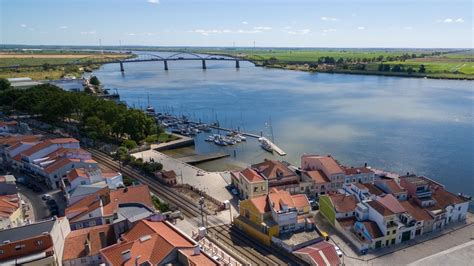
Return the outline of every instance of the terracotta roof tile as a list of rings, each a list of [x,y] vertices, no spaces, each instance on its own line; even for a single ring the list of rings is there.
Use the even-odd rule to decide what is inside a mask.
[[[403,201],[399,203],[405,208],[405,209],[415,220],[420,221],[424,221],[433,220],[433,218],[428,212],[428,211],[420,207],[415,203],[408,201]]]
[[[364,186],[370,191],[368,192],[374,195],[379,196],[385,194],[385,193],[374,185],[370,183],[365,183]]]
[[[20,201],[17,194],[12,194],[14,195],[6,195],[0,196],[0,217],[8,218],[9,217],[16,211],[20,208]]]
[[[261,176],[254,170],[250,168],[246,168],[242,171],[241,172],[242,176],[249,182],[260,182],[266,180]]]
[[[101,249],[116,243],[115,235],[114,230],[112,225],[102,225],[71,231],[66,238],[64,245],[63,260],[68,260],[92,256],[99,254],[100,250]],[[88,244],[89,248],[86,248],[86,243]]]
[[[368,232],[372,238],[372,239],[376,239],[382,237],[383,235],[378,226],[376,222],[370,221],[364,221],[361,223],[363,223]]]
[[[103,206],[104,216],[109,216],[114,214],[117,210],[119,204],[128,203],[140,203],[149,208],[154,209],[149,189],[147,185],[139,185],[135,186],[130,186],[126,188],[123,188],[110,191],[110,203]]]
[[[312,266],[313,265],[329,265],[325,262],[328,261],[330,266],[336,266],[342,264],[336,252],[334,245],[330,244],[330,242],[322,241],[317,243],[294,251],[294,253],[305,254],[311,258],[313,262]]]
[[[387,194],[387,195],[378,198],[377,201],[379,203],[390,210],[392,212],[396,214],[402,213],[406,212],[406,211],[397,199],[391,194]]]
[[[270,206],[267,200],[267,195],[262,196],[256,197],[249,199],[258,210],[260,214],[263,214],[270,211]]]
[[[366,167],[342,167],[345,173],[345,175],[355,175],[360,174],[375,173],[372,170]]]
[[[312,171],[308,171],[304,172],[317,184],[328,183],[331,181],[329,179],[323,171],[319,170],[310,170]]]
[[[311,158],[320,162],[321,165],[327,170],[330,175],[337,174],[344,174],[343,170],[339,164],[333,157],[329,155],[325,156],[317,155],[303,155],[303,158]]]
[[[297,195],[292,195],[292,199],[295,207],[298,208],[300,208],[309,207],[310,205],[309,201],[306,195],[304,194],[295,194]]]
[[[330,194],[329,196],[337,212],[342,213],[348,212],[355,211],[357,203],[358,203],[356,198],[352,195],[338,194]]]
[[[369,205],[378,212],[382,215],[385,216],[389,216],[394,214],[391,210],[387,208],[378,202],[373,200],[369,201],[366,203]]]
[[[252,168],[256,170],[259,174],[263,175],[267,180],[280,179],[284,178],[287,179],[298,179],[298,178],[294,172],[289,169],[286,165],[279,161],[275,160],[269,160],[265,159],[265,161],[257,164],[252,165]]]

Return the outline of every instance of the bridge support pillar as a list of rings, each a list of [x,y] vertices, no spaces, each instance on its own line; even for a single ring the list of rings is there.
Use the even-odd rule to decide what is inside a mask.
[[[235,66],[236,68],[240,68],[240,61],[238,60],[234,61],[236,62]]]
[[[123,72],[124,72],[124,69],[123,62],[120,62],[120,71]]]
[[[206,69],[206,60],[202,60],[202,69]]]
[[[168,71],[166,70],[168,70],[168,65],[167,60],[162,61],[164,62],[164,70]]]

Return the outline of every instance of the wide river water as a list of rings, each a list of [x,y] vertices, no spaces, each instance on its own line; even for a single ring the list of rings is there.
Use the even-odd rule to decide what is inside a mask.
[[[267,158],[283,159],[298,165],[302,153],[331,154],[343,164],[357,166],[367,162],[370,166],[403,174],[407,172],[425,175],[441,182],[451,191],[474,194],[474,85],[473,81],[442,80],[337,74],[313,73],[256,67],[252,63],[241,62],[241,69],[236,69],[234,62],[207,62],[207,70],[202,70],[200,61],[168,62],[170,71],[164,71],[162,63],[125,63],[125,74],[120,73],[118,64],[105,65],[95,73],[107,88],[117,88],[122,100],[131,106],[146,108],[148,95],[157,112],[171,112],[207,122],[219,121],[221,125],[268,136],[273,132],[274,142],[289,154],[284,157],[275,156],[261,149],[256,140],[250,140],[246,143],[224,148],[202,141],[208,136],[201,133],[197,138],[195,149],[197,153],[222,150],[236,156],[235,161],[246,163],[255,163]],[[202,168],[220,170],[234,159],[225,159],[203,164]],[[166,57],[170,53],[154,53]]]

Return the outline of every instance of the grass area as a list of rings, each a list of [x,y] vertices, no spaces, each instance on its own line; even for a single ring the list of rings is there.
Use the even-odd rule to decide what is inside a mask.
[[[35,80],[52,79],[58,79],[67,75],[70,76],[80,77],[85,71],[89,71],[99,66],[97,65],[91,65],[90,62],[106,62],[118,59],[124,59],[133,56],[129,54],[108,53],[104,54],[91,52],[83,53],[63,51],[45,51],[39,52],[35,51],[35,53],[19,52],[0,52],[0,67],[13,66],[35,66],[35,67],[12,69],[0,69],[0,78],[30,77]],[[56,64],[62,64],[77,63],[80,62],[80,65],[61,66],[52,66]]]
[[[193,52],[198,52],[212,54],[220,54],[260,61],[266,60],[264,65],[272,67],[291,69],[326,72],[338,72],[360,74],[433,77],[431,78],[468,79],[474,79],[474,50],[458,51],[459,50],[451,51],[444,49],[439,50],[429,49],[312,49],[228,49],[194,49]],[[404,73],[382,72],[378,71],[378,66],[383,63],[392,66],[401,65],[405,71],[410,67],[417,72],[421,64],[425,65],[426,73]],[[328,68],[324,58],[331,58]],[[352,66],[363,64],[363,70]],[[302,67],[301,64],[309,64],[311,67]]]

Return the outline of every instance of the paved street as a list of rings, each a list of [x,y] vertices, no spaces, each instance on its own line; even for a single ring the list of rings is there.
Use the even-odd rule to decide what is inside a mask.
[[[474,239],[474,215],[469,213],[467,222],[453,225],[437,233],[431,233],[414,240],[386,249],[381,249],[380,251],[361,256],[354,252],[346,240],[340,237],[330,225],[319,215],[316,216],[317,224],[319,228],[328,232],[331,237],[331,241],[339,246],[344,254],[344,263],[347,265],[404,265],[415,262],[422,259],[466,243],[468,243]],[[458,249],[454,249],[450,252],[448,257],[442,257],[447,261],[449,257],[453,258],[451,265],[461,265],[453,263],[457,260],[457,256],[467,255],[469,250],[473,248],[472,245],[463,247]],[[429,265],[432,263],[423,263],[421,260],[418,265]],[[448,265],[446,264],[434,264],[437,265]]]

